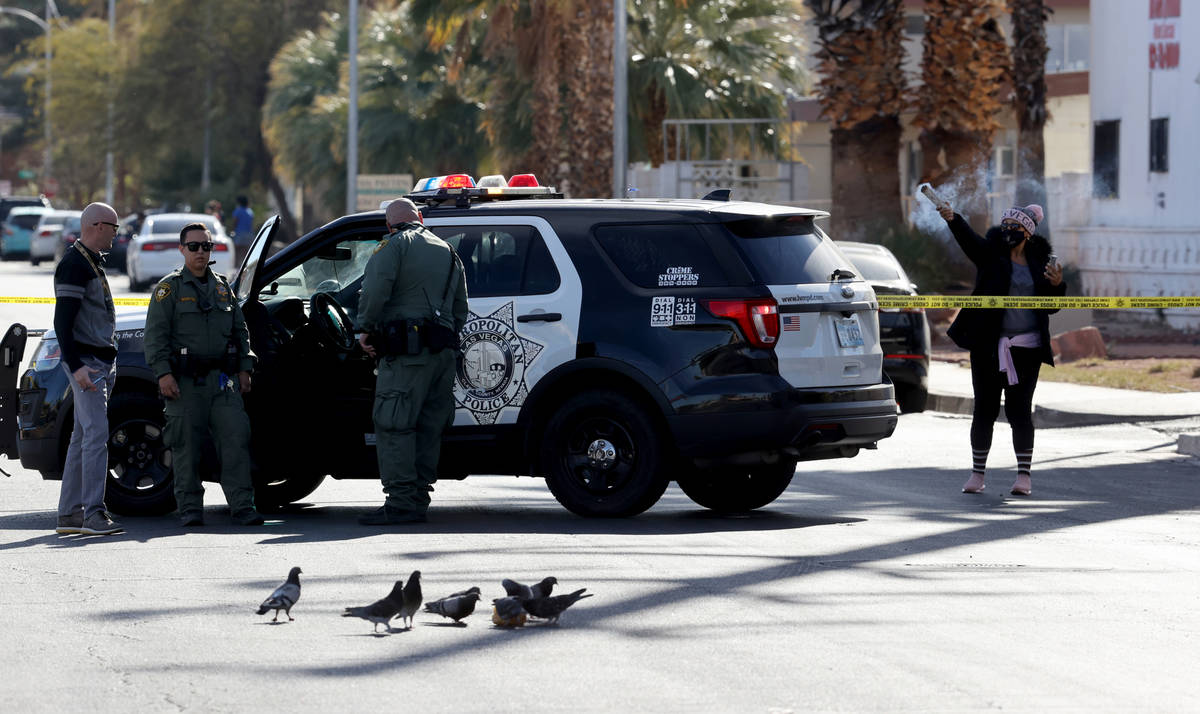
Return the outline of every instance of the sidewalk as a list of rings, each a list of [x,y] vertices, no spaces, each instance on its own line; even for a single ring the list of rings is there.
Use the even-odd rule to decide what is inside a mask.
[[[1200,391],[1172,394],[1108,388],[1040,380],[1034,394],[1034,424],[1040,428],[1069,427],[1132,422],[1174,420],[1200,416]],[[930,370],[928,410],[971,415],[973,408],[971,374],[969,366],[933,359]],[[1043,366],[1043,374],[1051,368]]]

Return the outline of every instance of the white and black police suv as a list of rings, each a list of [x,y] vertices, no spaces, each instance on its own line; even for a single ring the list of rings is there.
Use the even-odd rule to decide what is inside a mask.
[[[771,504],[791,483],[798,461],[848,457],[892,434],[897,422],[893,389],[882,373],[875,293],[816,224],[821,211],[728,200],[728,192],[707,200],[568,200],[527,175],[479,182],[461,175],[420,181],[410,198],[422,205],[425,225],[456,249],[466,268],[470,314],[462,335],[455,390],[457,414],[444,439],[440,475],[503,474],[543,476],[561,505],[584,516],[630,516],[653,506],[672,479],[701,506],[729,512]],[[291,502],[309,495],[324,478],[378,478],[372,421],[373,361],[358,348],[353,328],[364,266],[386,232],[382,210],[342,217],[268,256],[279,218],[264,223],[234,281],[260,362],[246,404],[250,415],[258,501],[264,506]],[[120,319],[116,386],[110,404],[110,509],[128,514],[165,512],[173,507],[170,453],[162,443],[163,408],[142,350],[143,314]],[[72,422],[71,398],[53,334],[46,333],[19,384],[19,440],[10,425],[0,442],[26,466],[55,479],[61,470]],[[25,338],[10,332],[6,344],[19,356]],[[16,367],[9,366],[6,384],[16,382]]]

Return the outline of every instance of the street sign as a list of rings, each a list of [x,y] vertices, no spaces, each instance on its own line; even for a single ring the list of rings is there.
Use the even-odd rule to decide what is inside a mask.
[[[28,180],[34,178],[34,171],[27,169],[20,169],[17,174],[19,179]]]
[[[12,194],[12,184],[10,180],[4,179],[0,179],[0,196],[6,196]]]
[[[377,210],[382,202],[402,196],[411,190],[413,186],[413,176],[409,174],[367,175],[359,174],[357,178],[357,193],[356,210],[361,211]]]

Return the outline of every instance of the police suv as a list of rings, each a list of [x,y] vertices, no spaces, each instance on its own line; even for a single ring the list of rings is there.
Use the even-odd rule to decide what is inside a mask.
[[[799,208],[728,200],[727,190],[701,200],[567,200],[529,175],[481,180],[459,175],[420,181],[410,197],[422,206],[425,225],[455,248],[465,265],[470,313],[463,331],[455,385],[456,416],[443,441],[440,478],[495,473],[542,476],[561,505],[584,516],[630,516],[653,506],[673,479],[696,504],[722,511],[750,510],[770,503],[789,486],[799,461],[851,456],[892,434],[897,422],[893,388],[883,375],[875,295],[816,223],[826,213]],[[280,219],[265,222],[233,282],[260,362],[246,404],[250,422],[258,505],[268,508],[305,498],[326,478],[378,478],[372,421],[374,364],[353,338],[363,268],[386,232],[382,210],[342,217],[268,256]],[[110,404],[108,507],[124,514],[163,513],[173,508],[171,456],[162,441],[163,408],[141,347],[144,314],[120,318],[116,384]],[[11,418],[1,420],[0,446],[46,478],[59,478],[72,424],[71,397],[52,331],[38,345],[19,384],[19,440]],[[25,338],[14,325],[6,338],[5,384],[13,385]],[[209,473],[220,472],[210,454]]]

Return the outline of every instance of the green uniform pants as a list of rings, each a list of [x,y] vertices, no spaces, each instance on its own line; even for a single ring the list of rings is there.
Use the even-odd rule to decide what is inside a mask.
[[[220,483],[232,513],[254,508],[249,451],[250,426],[239,389],[220,389],[218,371],[211,371],[205,379],[205,385],[197,385],[192,377],[177,378],[181,395],[176,399],[166,401],[166,420],[165,443],[172,451],[175,496],[180,514],[203,509],[203,489],[199,472],[205,438],[210,432],[221,464]],[[236,386],[238,377],[232,377]]]
[[[442,432],[453,422],[454,412],[453,382],[456,368],[455,352],[444,350],[435,355],[423,350],[421,354],[389,357],[379,361],[373,414],[378,462],[387,505],[396,509],[426,512],[436,479]]]

